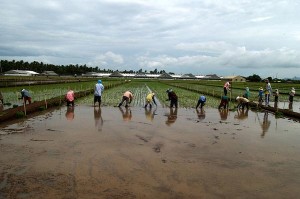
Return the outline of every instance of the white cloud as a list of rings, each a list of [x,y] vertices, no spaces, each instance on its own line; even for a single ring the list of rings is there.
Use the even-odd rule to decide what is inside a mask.
[[[108,64],[116,65],[123,64],[124,62],[123,57],[121,55],[113,53],[114,52],[105,52],[107,53],[97,55],[93,60],[93,61],[88,63],[88,65],[95,66],[99,65],[102,66],[108,66]]]
[[[272,16],[268,16],[266,17],[260,17],[252,19],[249,21],[256,22],[260,22],[268,20],[274,18]]]
[[[300,5],[298,1],[284,0],[251,0],[230,0],[226,1],[220,0],[189,0],[185,1],[175,0],[158,1],[154,0],[104,0],[100,1],[92,0],[83,1],[75,0],[71,3],[66,0],[47,0],[43,1],[33,0],[1,0],[0,19],[0,59],[34,59],[38,61],[48,61],[54,64],[85,64],[95,66],[104,66],[121,70],[137,69],[144,67],[149,69],[158,68],[177,73],[230,73],[234,71],[246,74],[255,71],[267,75],[270,70],[279,71],[282,76],[289,76],[290,70],[283,70],[288,67],[293,68],[293,75],[300,76],[299,55],[300,26],[297,25],[300,17]]]

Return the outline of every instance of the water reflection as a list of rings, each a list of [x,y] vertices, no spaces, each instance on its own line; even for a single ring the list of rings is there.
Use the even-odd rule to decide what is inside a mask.
[[[130,121],[132,118],[132,113],[130,108],[129,107],[125,107],[125,112],[124,110],[120,105],[119,109],[122,114],[123,120],[126,121]]]
[[[167,121],[164,123],[167,123],[165,124],[169,126],[173,124],[173,122],[174,124],[177,118],[177,108],[170,108],[170,112],[167,116]]]
[[[94,107],[94,114],[95,126],[97,130],[98,128],[98,131],[102,131],[103,121],[101,113],[101,108],[99,107]]]
[[[201,110],[197,109],[196,110],[197,114],[199,121],[200,121],[204,120],[206,115],[205,116],[205,112],[203,108],[199,109]]]
[[[243,120],[248,118],[248,115],[249,109],[238,109],[237,111],[237,115],[235,115],[235,119],[236,118],[240,120]]]
[[[262,132],[261,137],[263,138],[268,130],[270,126],[271,122],[268,117],[268,113],[267,110],[264,114],[263,121],[261,121],[258,117],[262,130]]]
[[[65,115],[67,120],[71,120],[70,121],[74,119],[75,114],[74,113],[74,108],[75,110],[74,106],[69,106],[68,105],[67,110]]]
[[[148,108],[145,108],[145,113],[146,119],[152,122],[154,119],[155,111],[156,113],[156,108],[152,109],[151,106],[148,110]]]
[[[223,109],[219,109],[219,112],[221,120],[227,120],[228,115],[229,111],[226,107],[225,109],[221,108]]]

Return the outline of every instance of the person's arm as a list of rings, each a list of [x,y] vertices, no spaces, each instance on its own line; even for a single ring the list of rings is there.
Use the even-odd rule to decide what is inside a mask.
[[[154,94],[152,97],[153,101],[153,103],[157,106],[155,99],[155,98]]]
[[[165,100],[168,101],[170,100],[170,93],[168,93],[168,98]]]
[[[129,104],[132,102],[133,96],[131,93],[129,96]]]
[[[24,92],[21,92],[21,97],[18,99],[23,99],[24,97]]]

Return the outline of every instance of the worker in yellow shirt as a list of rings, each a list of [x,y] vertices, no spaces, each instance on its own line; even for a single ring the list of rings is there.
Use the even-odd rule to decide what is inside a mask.
[[[148,104],[150,105],[150,108],[152,108],[152,103],[153,103],[157,106],[155,99],[155,93],[152,92],[150,93],[146,96],[146,102],[144,108],[147,108]]]

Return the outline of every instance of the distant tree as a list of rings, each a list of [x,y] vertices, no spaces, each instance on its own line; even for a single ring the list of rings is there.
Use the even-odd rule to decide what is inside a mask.
[[[253,75],[246,78],[248,81],[253,82],[260,82],[261,81],[261,77],[258,75],[257,74],[253,74]]]
[[[268,82],[272,82],[273,78],[271,77],[266,78],[270,81]]]

